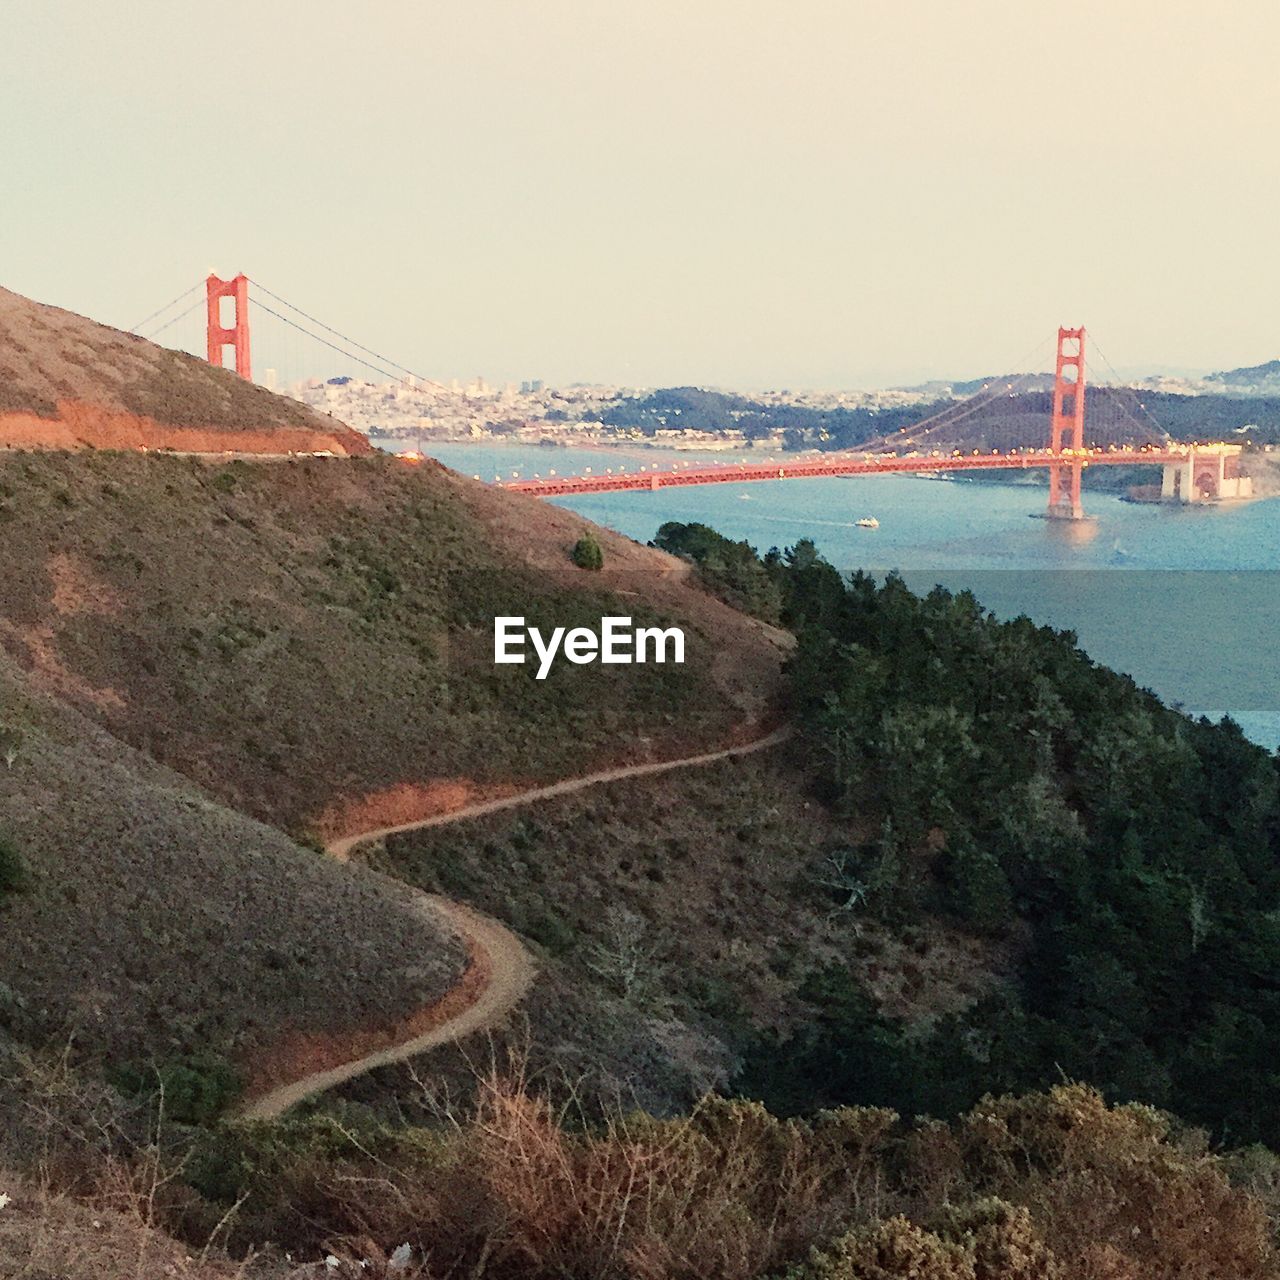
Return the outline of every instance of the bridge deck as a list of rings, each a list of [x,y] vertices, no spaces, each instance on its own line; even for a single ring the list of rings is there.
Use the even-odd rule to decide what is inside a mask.
[[[1232,446],[1210,445],[1053,452],[1049,450],[1027,450],[1011,453],[930,455],[840,454],[820,458],[695,466],[672,465],[670,470],[659,470],[656,465],[625,472],[539,477],[498,482],[498,488],[550,497],[613,491],[644,490],[721,483],[737,483],[824,476],[868,475],[1002,469],[1026,469],[1059,465],[1155,465],[1184,462],[1193,448],[1198,453],[1215,453]]]

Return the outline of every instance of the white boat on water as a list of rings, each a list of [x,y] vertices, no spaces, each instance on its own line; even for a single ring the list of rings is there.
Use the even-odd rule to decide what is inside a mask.
[[[880,527],[880,523],[876,517],[865,517],[855,521],[856,527],[870,529],[876,529]]]

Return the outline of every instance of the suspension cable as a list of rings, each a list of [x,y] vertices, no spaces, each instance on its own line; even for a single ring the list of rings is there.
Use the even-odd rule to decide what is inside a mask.
[[[407,384],[405,378],[387,369],[363,359],[352,352],[330,342],[262,303],[258,300],[255,305],[284,323],[332,350],[348,358],[389,378],[393,381]]]
[[[888,435],[875,438],[859,447],[865,448],[894,442],[895,438],[904,443],[921,443],[921,437],[952,426],[992,403],[1004,392],[1040,372],[1036,370],[1027,370],[1010,378],[1007,374],[991,379],[965,400],[954,402],[943,409],[917,422]],[[1052,339],[1048,337],[1042,339],[1015,363],[1019,365],[1027,363],[1038,357],[1040,352]]]
[[[1125,387],[1123,380],[1091,332],[1090,333],[1091,345],[1101,357],[1115,379],[1119,389],[1131,391],[1136,402],[1147,418],[1160,440],[1167,441],[1171,439],[1170,434],[1147,409],[1135,387]],[[1121,407],[1140,430],[1146,430],[1122,399]]]
[[[372,349],[367,347],[305,312],[300,308],[270,290],[251,278],[249,282],[258,290],[320,328],[368,355],[406,376],[443,390],[445,386],[437,381],[425,377]],[[380,372],[388,372],[374,364],[366,367],[376,368]],[[387,374],[399,381],[404,381],[403,377]],[[269,312],[281,319],[276,312]]]
[[[130,328],[127,332],[135,333],[168,310],[196,290],[200,288],[203,281],[200,281],[178,295],[163,306]],[[190,308],[184,315],[194,308]]]
[[[1006,383],[1007,375],[996,376],[987,382],[967,400],[958,402],[904,430],[919,432],[922,428],[930,430],[950,425],[959,418],[942,421],[947,415],[957,411],[966,411],[959,415],[965,417],[984,404],[993,401],[1001,392],[1001,383],[1010,388],[1041,371],[1035,370],[1026,370],[1022,373],[1013,375],[1013,381]],[[1050,336],[1042,339],[1014,364],[1014,368],[1032,362],[1052,340]],[[980,398],[985,395],[989,398],[980,402]]]
[[[160,334],[196,310],[205,303],[203,299],[197,299],[197,301],[183,311],[166,322],[146,337],[148,341],[152,341]]]

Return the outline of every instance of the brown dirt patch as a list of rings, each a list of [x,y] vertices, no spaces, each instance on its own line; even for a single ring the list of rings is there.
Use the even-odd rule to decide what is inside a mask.
[[[117,690],[108,686],[98,687],[69,669],[56,652],[56,632],[50,625],[17,626],[0,617],[0,636],[15,639],[25,652],[28,666],[39,687],[81,706],[87,704],[101,711],[119,711],[126,709],[127,703]]]
[[[476,804],[514,794],[524,789],[523,784],[511,783],[481,785],[464,777],[415,783],[406,782],[338,803],[320,814],[310,825],[319,839],[326,844],[345,839],[364,832],[399,826],[464,809]]]
[[[121,604],[118,594],[108,585],[97,580],[81,558],[68,553],[56,553],[50,557],[47,568],[52,586],[52,604],[56,613],[63,617],[87,613],[113,616],[120,611]]]
[[[48,417],[26,412],[0,414],[0,447],[24,449],[78,449],[88,447],[101,449],[171,451],[182,453],[234,453],[280,455],[328,451],[343,457],[372,451],[366,440],[336,423],[332,432],[254,422],[250,418],[242,428],[230,429],[206,426],[165,424],[153,418],[84,401],[63,399],[57,402],[56,416]]]

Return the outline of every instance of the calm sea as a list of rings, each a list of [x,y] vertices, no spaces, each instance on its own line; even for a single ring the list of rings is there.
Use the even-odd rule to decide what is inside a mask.
[[[1045,488],[894,477],[849,477],[721,485],[597,495],[557,501],[599,523],[646,542],[665,520],[700,521],[762,550],[810,537],[826,557],[842,569],[901,570],[916,589],[969,587],[1000,616],[1028,615],[1040,623],[1072,629],[1090,655],[1197,715],[1234,717],[1252,738],[1272,748],[1280,746],[1280,664],[1272,649],[1280,636],[1280,499],[1216,508],[1186,509],[1130,504],[1113,497],[1085,494],[1090,521],[1077,525],[1038,519],[1047,501]],[[626,467],[682,465],[696,456],[441,444],[430,451],[448,465],[481,479]],[[857,519],[874,516],[881,523],[875,531],[857,528]]]

